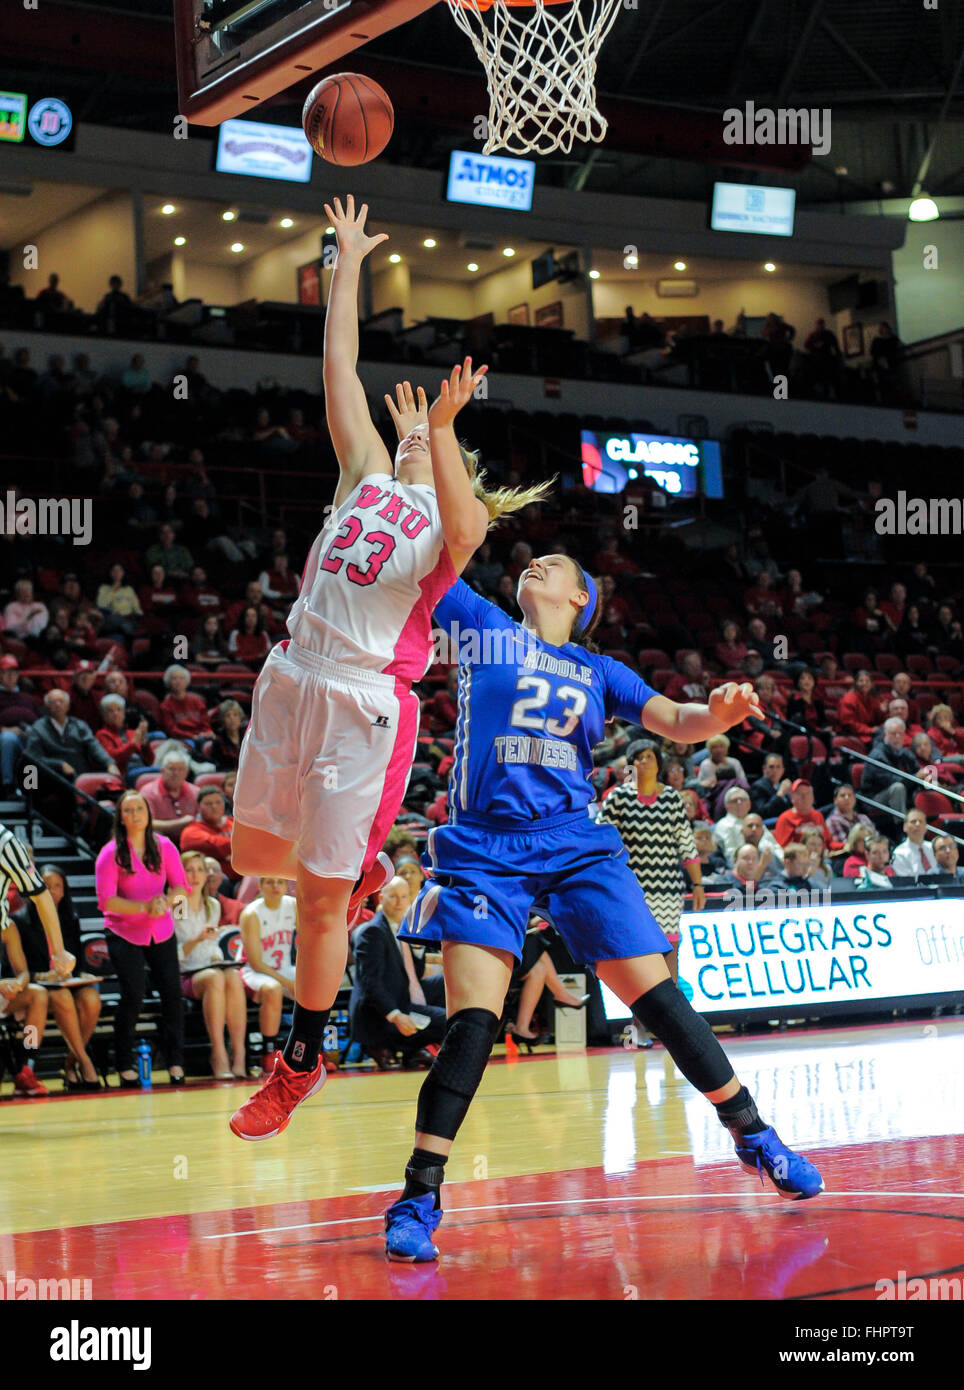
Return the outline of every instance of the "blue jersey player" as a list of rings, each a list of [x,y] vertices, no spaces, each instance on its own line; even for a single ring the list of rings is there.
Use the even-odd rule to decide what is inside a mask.
[[[439,1194],[446,1158],[483,1073],[499,1024],[514,959],[520,958],[528,915],[534,910],[551,920],[575,960],[591,963],[598,976],[666,1047],[683,1076],[706,1095],[733,1136],[739,1161],[749,1171],[767,1177],[786,1198],[814,1197],[824,1186],[816,1167],[786,1147],[761,1118],[711,1029],[672,982],[664,957],[671,946],[649,910],[615,828],[590,819],[592,749],[602,738],[605,719],[616,716],[638,722],[656,735],[687,742],[701,741],[761,712],[751,685],[729,683],[712,692],[708,704],[678,704],[657,693],[624,665],[594,650],[588,640],[599,616],[595,583],[569,556],[552,554],[533,561],[520,578],[517,597],[525,619],[519,624],[459,580],[435,608],[435,622],[456,644],[459,655],[458,717],[449,796],[449,824],[431,830],[424,863],[429,876],[400,935],[442,943],[448,1015],[446,1038],[419,1094],[414,1151],[406,1169],[405,1190],[386,1215],[388,1255],[411,1262],[438,1256],[431,1237],[442,1216]]]

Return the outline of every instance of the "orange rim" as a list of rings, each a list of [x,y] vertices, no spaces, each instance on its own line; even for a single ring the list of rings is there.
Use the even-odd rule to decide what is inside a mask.
[[[462,8],[483,12],[491,9],[498,0],[454,0]],[[516,8],[536,8],[537,0],[501,0],[506,6]],[[540,0],[547,6],[554,5],[571,4],[574,0]]]

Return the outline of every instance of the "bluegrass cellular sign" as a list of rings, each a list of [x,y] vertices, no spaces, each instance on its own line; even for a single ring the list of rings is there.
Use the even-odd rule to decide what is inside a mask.
[[[964,898],[941,898],[905,901],[870,901],[844,904],[683,914],[679,958],[680,986],[700,1013],[711,1015],[758,1009],[779,1010],[856,1004],[884,999],[910,1000],[918,996],[956,994],[964,1001]]]

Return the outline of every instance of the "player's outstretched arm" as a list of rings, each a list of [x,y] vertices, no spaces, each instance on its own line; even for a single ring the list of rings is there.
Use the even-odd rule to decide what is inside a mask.
[[[407,380],[395,386],[396,398],[395,402],[388,393],[384,399],[396,429],[397,438],[399,442],[406,438],[415,428],[421,425],[428,426],[428,406],[425,390],[420,385],[417,389],[417,398],[410,383]]]
[[[728,682],[711,692],[708,703],[677,703],[662,695],[653,695],[641,709],[640,723],[651,732],[674,741],[697,743],[741,723],[749,716],[764,718],[758,697],[751,683]]]
[[[334,505],[338,506],[367,472],[392,472],[391,459],[372,421],[363,387],[357,373],[359,339],[357,302],[361,266],[365,256],[388,238],[387,234],[367,235],[364,228],[369,206],[364,204],[356,215],[353,195],[348,194],[345,209],[339,198],[334,198],[334,208],[325,203],[325,211],[335,228],[338,242],[338,255],[332,279],[326,316],[323,371],[327,422],[341,474]]]
[[[489,523],[488,513],[483,502],[476,497],[462,458],[453,424],[458,413],[469,400],[487,370],[485,364],[473,373],[471,358],[467,357],[462,365],[453,368],[450,378],[442,382],[439,395],[429,409],[428,415],[433,473],[445,541],[457,572],[464,568],[472,554],[484,539]]]

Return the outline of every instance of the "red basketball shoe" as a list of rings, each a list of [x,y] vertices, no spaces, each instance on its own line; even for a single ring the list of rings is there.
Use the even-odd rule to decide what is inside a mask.
[[[321,1056],[312,1072],[298,1072],[289,1067],[279,1050],[272,1070],[266,1076],[258,1090],[236,1111],[229,1122],[230,1129],[241,1139],[253,1141],[263,1140],[281,1133],[287,1126],[296,1107],[320,1091],[327,1078]]]
[[[48,1096],[48,1089],[38,1081],[31,1067],[25,1064],[14,1078],[14,1087],[13,1096],[18,1097],[40,1098]]]
[[[365,901],[371,895],[379,891],[394,873],[394,864],[387,854],[379,852],[372,867],[363,874],[360,882],[353,892],[349,900],[347,912],[347,924],[349,931],[357,924]]]

